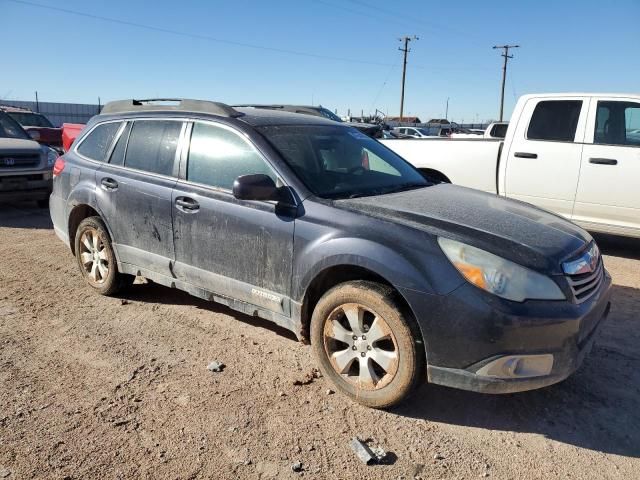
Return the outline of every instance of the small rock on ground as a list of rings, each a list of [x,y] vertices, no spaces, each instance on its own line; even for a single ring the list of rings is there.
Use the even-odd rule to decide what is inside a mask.
[[[214,372],[222,372],[225,367],[225,364],[214,360],[209,363],[207,367],[208,370]]]

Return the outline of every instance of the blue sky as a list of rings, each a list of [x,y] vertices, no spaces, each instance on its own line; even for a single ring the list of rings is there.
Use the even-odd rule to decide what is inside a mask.
[[[640,92],[640,1],[506,1],[502,0],[445,2],[357,0],[218,0],[168,1],[112,0],[106,1],[0,0],[0,42],[3,46],[0,99],[32,100],[37,89],[40,100],[91,103],[121,98],[180,97],[213,99],[229,103],[282,103],[321,104],[339,113],[381,110],[395,116],[399,110],[401,67],[398,36],[415,34],[421,38],[411,44],[404,113],[426,118],[444,116],[446,100],[450,98],[449,117],[457,121],[483,120],[497,117],[502,58],[491,47],[496,44],[520,43],[510,64],[506,93],[506,115],[510,114],[517,96],[527,93],[558,91]],[[151,26],[154,30],[38,7],[33,3]],[[164,30],[183,32],[191,36],[173,34]]]

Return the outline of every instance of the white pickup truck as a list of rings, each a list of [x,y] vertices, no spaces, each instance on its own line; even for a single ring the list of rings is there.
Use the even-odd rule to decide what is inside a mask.
[[[428,142],[410,139],[389,139],[382,142],[429,176],[439,181],[449,182],[528,202],[559,214],[592,231],[640,237],[640,95],[574,93],[527,95],[520,98],[513,113],[504,141],[468,139],[437,139]]]

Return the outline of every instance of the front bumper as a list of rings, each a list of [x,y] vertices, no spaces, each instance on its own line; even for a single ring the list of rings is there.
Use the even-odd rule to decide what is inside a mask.
[[[501,300],[467,284],[445,297],[418,295],[414,292],[403,292],[417,316],[423,335],[427,357],[427,372],[429,382],[451,387],[485,393],[510,393],[535,389],[560,382],[577,370],[591,349],[598,332],[610,309],[611,279],[607,273],[596,294],[588,301],[578,305],[565,301],[529,301],[518,304]],[[507,356],[523,357],[553,355],[553,364],[549,371],[542,375],[520,378],[516,376],[509,378],[484,374],[487,365]]]
[[[0,174],[0,201],[46,200],[52,191],[52,173],[50,169],[46,171],[33,171],[7,174],[7,173]]]

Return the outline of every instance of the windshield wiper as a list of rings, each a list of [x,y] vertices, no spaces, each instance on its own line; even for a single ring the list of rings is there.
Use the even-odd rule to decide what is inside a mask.
[[[430,183],[419,183],[411,182],[413,183],[408,183],[394,186],[384,190],[380,193],[383,194],[396,193],[430,186]]]

